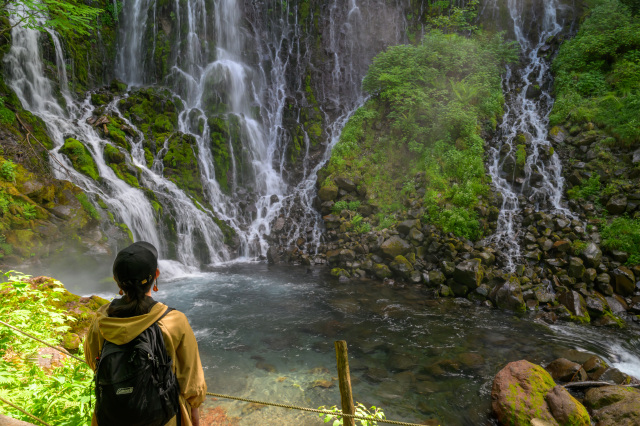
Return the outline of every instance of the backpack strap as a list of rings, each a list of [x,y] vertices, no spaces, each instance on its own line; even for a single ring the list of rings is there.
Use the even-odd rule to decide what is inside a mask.
[[[163,314],[161,316],[156,322],[156,323],[160,321],[162,319],[171,311],[175,310],[175,308],[167,307],[167,308]]]

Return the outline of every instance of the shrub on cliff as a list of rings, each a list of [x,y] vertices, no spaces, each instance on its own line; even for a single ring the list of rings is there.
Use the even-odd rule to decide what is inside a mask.
[[[366,188],[367,200],[385,214],[403,207],[403,200],[422,197],[426,208],[426,219],[445,230],[469,238],[478,238],[482,232],[474,210],[479,197],[487,192],[489,183],[486,177],[483,160],[484,152],[482,131],[493,129],[502,113],[503,97],[500,77],[504,69],[504,63],[516,59],[516,53],[512,46],[504,42],[501,35],[480,35],[470,38],[433,31],[426,35],[420,44],[394,46],[376,56],[363,81],[363,89],[371,95],[370,101],[353,115],[345,127],[326,170],[330,176],[361,176],[360,185]],[[424,195],[417,193],[412,178],[417,173],[424,173],[426,185]]]
[[[629,8],[618,0],[597,0],[589,16],[581,26],[575,38],[563,43],[553,64],[553,69],[556,74],[555,82],[556,100],[550,119],[552,126],[568,120],[575,122],[593,122],[611,133],[624,145],[640,144],[640,61],[640,16],[633,16]]]

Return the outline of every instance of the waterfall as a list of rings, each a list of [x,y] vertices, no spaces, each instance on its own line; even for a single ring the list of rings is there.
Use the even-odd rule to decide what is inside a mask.
[[[562,205],[563,184],[562,169],[558,155],[554,152],[548,139],[548,119],[553,103],[549,63],[542,53],[548,39],[558,34],[563,29],[563,19],[557,11],[565,8],[556,0],[544,0],[538,9],[525,10],[527,3],[517,0],[508,0],[507,5],[513,26],[512,31],[521,49],[523,67],[509,66],[502,82],[507,100],[503,120],[489,150],[488,170],[495,188],[502,196],[502,204],[498,220],[497,231],[490,239],[498,244],[506,256],[506,269],[513,272],[521,256],[519,241],[520,231],[518,220],[523,215],[522,208],[526,206],[573,218],[572,213]],[[524,146],[526,146],[526,161],[522,169],[518,170],[517,158],[525,155]],[[496,13],[497,4],[493,2],[486,7],[493,7],[492,13]],[[530,12],[533,16],[525,19]]]
[[[127,225],[135,240],[147,240],[158,247],[162,258],[172,258],[191,268],[227,261],[235,255],[254,257],[266,254],[272,226],[278,217],[297,213],[287,231],[285,245],[303,239],[305,252],[317,247],[322,231],[322,221],[313,205],[317,171],[327,161],[347,118],[365,101],[359,86],[373,56],[385,47],[403,42],[405,35],[404,9],[408,4],[406,0],[351,0],[344,2],[337,0],[310,7],[301,23],[298,3],[274,1],[248,3],[237,0],[181,0],[160,3],[153,0],[124,0],[118,21],[119,29],[114,74],[132,89],[147,84],[169,89],[182,105],[178,118],[178,131],[195,138],[206,205],[199,205],[163,175],[163,158],[168,149],[168,139],[157,149],[151,166],[146,165],[143,134],[119,109],[119,101],[129,94],[116,97],[100,109],[100,115],[116,117],[131,129],[131,135],[126,135],[132,150],[125,155],[127,167],[136,169],[140,186],[150,190],[175,222],[176,241],[168,241],[161,231],[160,217],[143,191],[119,179],[102,154],[109,141],[90,124],[97,113],[88,96],[79,100],[69,95],[65,65],[64,51],[55,31],[48,31],[54,45],[58,70],[57,78],[45,75],[38,32],[18,26],[13,29],[13,46],[4,58],[8,84],[16,92],[24,107],[44,120],[54,143],[51,155],[65,167],[54,167],[56,177],[70,179],[94,198],[102,200],[118,221]],[[100,178],[97,182],[74,170],[68,158],[59,151],[70,136],[83,143],[95,161]],[[210,123],[220,119],[229,129],[229,140],[224,141],[229,157],[229,170],[217,170]],[[154,55],[158,30],[170,34],[172,45],[163,81],[156,81]],[[301,117],[311,104],[323,126],[316,146],[312,144]],[[226,221],[237,233],[240,245],[239,253],[230,253],[215,218]],[[303,144],[296,160],[287,155],[293,141],[285,116],[301,128]],[[56,99],[57,89],[66,99],[64,108]],[[170,29],[165,20],[171,11]]]
[[[167,243],[159,233],[153,207],[142,190],[132,187],[117,177],[114,171],[104,162],[103,151],[108,141],[102,138],[87,121],[92,116],[93,108],[88,98],[79,103],[68,98],[66,111],[56,102],[52,83],[45,75],[39,43],[40,33],[17,25],[12,31],[13,43],[11,49],[4,58],[8,84],[20,99],[24,107],[41,118],[46,124],[55,147],[50,153],[57,161],[52,164],[56,177],[62,179],[70,179],[88,193],[100,198],[112,213],[131,230],[134,240],[146,240],[158,247],[161,257],[168,255]],[[196,252],[195,238],[200,237],[208,248],[208,258],[206,263],[216,263],[230,258],[222,243],[223,238],[219,229],[208,213],[198,209],[188,197],[174,184],[148,169],[138,156],[134,155],[130,163],[139,169],[141,183],[156,193],[164,206],[175,212],[176,230],[179,237],[176,249],[177,260],[187,266],[198,267],[203,254]],[[74,170],[67,157],[58,152],[69,136],[82,141],[94,158],[100,177],[99,183]],[[134,153],[142,142],[142,134],[133,143]],[[49,31],[56,47],[60,45],[55,32]],[[115,100],[107,108],[116,115]],[[64,169],[56,166],[58,162],[65,165]]]

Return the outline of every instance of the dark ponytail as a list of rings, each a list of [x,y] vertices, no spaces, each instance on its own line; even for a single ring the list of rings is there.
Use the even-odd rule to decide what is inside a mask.
[[[149,292],[155,279],[152,275],[143,283],[130,281],[126,282],[118,282],[118,286],[126,293],[122,298],[114,300],[109,306],[107,312],[110,317],[119,317],[123,318],[147,314],[156,302],[150,297],[145,294]]]

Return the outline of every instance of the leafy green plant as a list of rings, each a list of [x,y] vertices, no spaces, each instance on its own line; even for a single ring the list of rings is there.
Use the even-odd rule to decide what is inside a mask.
[[[93,22],[103,12],[101,9],[85,5],[82,1],[60,0],[0,0],[0,18],[9,18],[27,28],[45,32],[47,28],[60,32],[72,30],[83,36],[89,35],[93,28]],[[0,31],[0,35],[10,31],[15,25],[7,25]]]
[[[0,178],[7,181],[13,182],[15,179],[15,171],[17,167],[11,160],[4,160],[0,165]]]
[[[629,258],[626,263],[629,265],[636,265],[640,264],[640,219],[632,219],[626,216],[614,218],[611,222],[604,225],[601,230],[601,235],[603,239],[602,246],[608,249],[624,251],[629,254]]]
[[[600,177],[597,173],[593,173],[589,178],[583,185],[575,186],[567,191],[567,193],[570,199],[587,199],[592,196],[598,195],[601,191],[601,186]]]
[[[332,206],[332,210],[334,213],[338,213],[342,211],[342,210],[357,211],[357,210],[360,206],[361,202],[359,201],[351,201],[349,202],[342,200],[337,202]]]
[[[369,417],[375,419],[386,419],[384,412],[380,407],[373,406],[369,409],[364,405],[356,401],[355,406],[355,414],[364,417]],[[320,413],[319,417],[323,419],[324,423],[327,423],[333,420],[332,426],[339,426],[343,425],[342,411],[335,405],[327,409],[324,405],[318,408],[320,409],[334,412],[336,414],[328,414]],[[374,426],[378,425],[378,422],[374,420],[369,420],[355,419],[360,426]]]
[[[619,0],[594,0],[589,16],[581,26],[577,36],[563,43],[552,66],[556,75],[555,82],[556,99],[550,118],[551,125],[570,121],[574,124],[591,121],[614,136],[621,145],[630,146],[640,141],[640,59],[640,20],[633,16],[632,11]]]
[[[28,204],[26,204],[26,203],[22,205],[22,214],[25,219],[30,220],[36,218],[37,214],[36,209],[34,205]]]
[[[362,233],[366,233],[371,231],[371,226],[368,222],[363,222],[363,218],[360,214],[356,214],[351,220],[352,229],[357,233],[362,234]]]
[[[0,325],[0,355],[2,359],[0,366],[0,395],[49,423],[58,425],[81,426],[90,424],[91,412],[89,405],[91,390],[90,386],[92,374],[87,365],[69,358],[58,363],[53,363],[50,369],[45,370],[34,361],[39,349],[44,345]],[[31,285],[28,276],[10,271],[6,273],[0,272],[0,290],[4,302],[0,306],[0,318],[17,327],[28,330],[30,334],[54,345],[59,345],[59,335],[69,330],[69,323],[74,319],[65,313],[63,309],[55,307],[55,302],[59,302],[64,289],[59,282],[54,282],[52,291],[47,294]],[[5,407],[12,417],[28,421],[32,420],[20,412],[9,407]]]
[[[379,230],[386,229],[392,226],[396,223],[396,221],[393,217],[385,215],[379,215],[379,219],[378,226],[375,228]]]

